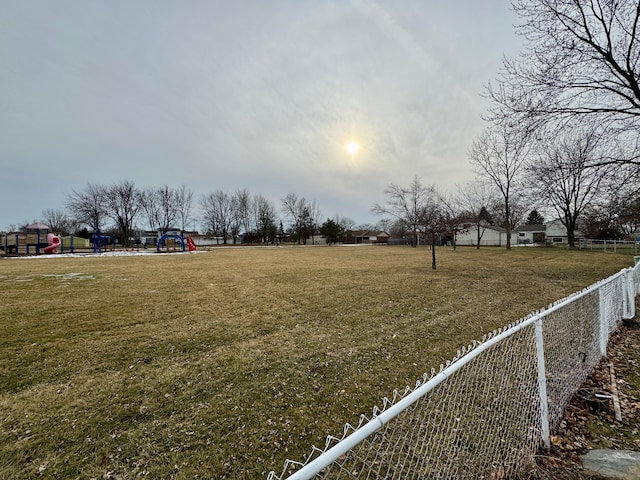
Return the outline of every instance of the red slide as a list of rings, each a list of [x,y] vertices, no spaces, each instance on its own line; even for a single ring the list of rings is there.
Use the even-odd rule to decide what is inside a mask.
[[[57,253],[57,250],[60,246],[61,241],[59,237],[52,234],[48,234],[48,241],[49,245],[42,250],[46,253]]]
[[[196,246],[193,240],[190,236],[187,236],[186,239],[189,251],[194,251],[196,250]]]

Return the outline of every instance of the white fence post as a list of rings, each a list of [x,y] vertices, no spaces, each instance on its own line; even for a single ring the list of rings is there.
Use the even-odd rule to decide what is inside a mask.
[[[549,424],[548,401],[546,379],[546,373],[544,352],[543,331],[543,321],[541,317],[538,317],[535,322],[535,332],[537,361],[538,379],[540,403],[541,427],[542,440],[546,449],[550,449],[550,429]]]
[[[623,286],[623,297],[624,301],[623,310],[623,319],[631,319],[635,317],[635,288],[634,281],[633,268],[628,268],[625,272]]]
[[[604,297],[603,288],[601,285],[598,289],[599,299],[599,307],[600,329],[600,352],[602,357],[606,356],[606,352],[608,343],[608,324],[607,315],[606,300]]]

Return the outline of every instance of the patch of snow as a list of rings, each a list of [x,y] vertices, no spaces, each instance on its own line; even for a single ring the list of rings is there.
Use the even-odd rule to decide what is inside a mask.
[[[5,259],[18,259],[22,260],[29,259],[46,259],[69,258],[84,258],[107,257],[117,257],[140,256],[165,255],[188,255],[202,253],[207,253],[203,250],[198,250],[191,252],[187,251],[181,252],[161,252],[159,253],[155,251],[113,251],[94,253],[73,253],[57,254],[41,255],[27,256],[5,257]]]

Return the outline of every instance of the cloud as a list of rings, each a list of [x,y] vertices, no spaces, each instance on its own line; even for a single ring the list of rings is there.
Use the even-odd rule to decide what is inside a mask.
[[[88,2],[63,0],[8,3],[0,21],[0,108],[0,163],[13,166],[13,181],[6,175],[0,181],[0,188],[12,196],[18,183],[35,202],[25,202],[0,217],[0,227],[37,217],[44,208],[64,207],[45,195],[47,189],[68,193],[89,183],[108,183],[127,178],[142,186],[186,184],[199,195],[218,189],[248,188],[252,193],[262,193],[277,201],[290,190],[317,200],[321,207],[366,223],[371,219],[370,206],[383,200],[383,190],[390,182],[407,183],[415,175],[448,188],[472,176],[465,153],[481,126],[480,114],[487,104],[477,93],[501,57],[497,32],[512,36],[510,25],[504,25],[506,7],[496,0],[481,4],[466,0],[463,7],[439,0],[426,7],[422,1],[406,0],[390,3],[367,0],[313,2],[284,0],[239,2]],[[354,137],[363,149],[352,159],[343,147]],[[490,27],[473,19],[483,17],[494,22]],[[478,52],[478,43],[492,51]]]

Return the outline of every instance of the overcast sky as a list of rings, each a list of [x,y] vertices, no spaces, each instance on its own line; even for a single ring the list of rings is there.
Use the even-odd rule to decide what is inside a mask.
[[[211,0],[45,0],[0,0],[0,187],[0,230],[41,218],[44,209],[63,209],[67,194],[84,189],[88,183],[107,185],[126,179],[141,187],[187,185],[197,198],[219,189],[232,193],[240,187],[272,199],[277,207],[288,191],[318,202],[324,217],[349,216],[359,224],[377,221],[370,208],[385,201],[384,190],[390,183],[407,185],[415,175],[448,191],[474,177],[467,153],[474,138],[481,130],[488,103],[481,95],[485,83],[497,75],[503,53],[511,57],[521,50],[522,40],[513,33],[516,20],[507,0],[240,0],[235,2]],[[344,148],[351,139],[361,144],[361,150],[352,156]]]

